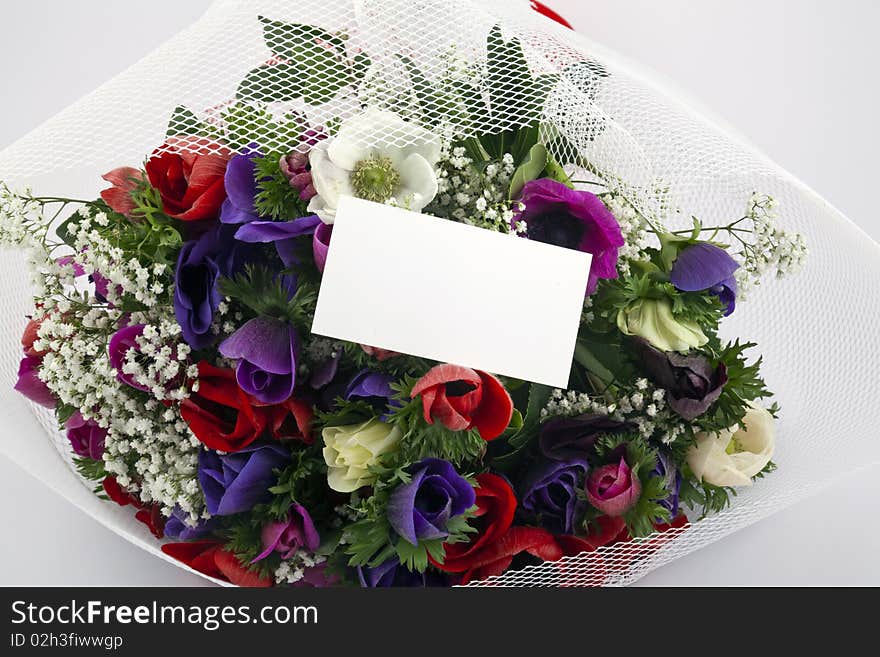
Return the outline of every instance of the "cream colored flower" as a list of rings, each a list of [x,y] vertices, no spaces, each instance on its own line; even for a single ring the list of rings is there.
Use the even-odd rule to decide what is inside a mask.
[[[396,113],[371,108],[343,123],[335,137],[318,143],[310,152],[311,176],[317,195],[310,200],[308,210],[317,214],[327,224],[333,224],[340,196],[353,196],[380,203],[394,199],[396,205],[417,212],[421,211],[436,195],[438,186],[434,168],[440,156],[440,137],[413,123],[405,121]]]
[[[699,347],[707,343],[708,339],[697,324],[689,320],[677,319],[673,316],[671,300],[664,299],[639,299],[618,312],[617,323],[621,332],[627,335],[635,335],[644,338],[656,348],[662,351],[673,351],[686,352],[691,348]]]
[[[352,492],[375,481],[375,474],[368,469],[380,463],[381,457],[396,450],[402,434],[398,427],[384,423],[375,418],[360,424],[324,428],[322,432],[324,443],[323,455],[328,468],[328,484],[332,490],[344,493]]]
[[[750,486],[753,478],[765,467],[774,454],[775,442],[775,428],[773,416],[763,407],[751,403],[742,421],[742,428],[735,426],[715,434],[699,433],[696,437],[696,443],[690,449],[687,456],[687,461],[694,474],[698,479],[717,486]]]

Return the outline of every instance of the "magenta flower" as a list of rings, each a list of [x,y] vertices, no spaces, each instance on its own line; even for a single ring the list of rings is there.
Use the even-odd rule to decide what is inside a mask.
[[[514,226],[521,221],[526,224],[526,238],[592,254],[592,262],[586,294],[592,294],[596,289],[599,279],[617,279],[618,249],[624,245],[624,240],[617,220],[596,195],[586,191],[574,190],[559,182],[549,179],[539,179],[526,182],[519,199],[526,207],[514,215],[512,222]]]
[[[641,482],[633,473],[622,456],[620,462],[605,465],[593,470],[586,482],[586,496],[591,505],[606,514],[613,517],[621,516],[631,509],[638,501],[641,495]]]
[[[264,550],[251,563],[259,561],[267,557],[274,552],[278,552],[283,560],[290,559],[301,549],[313,552],[319,547],[320,537],[307,510],[299,504],[295,503],[290,506],[287,519],[268,523],[262,528],[261,537]]]
[[[325,266],[330,244],[330,240],[332,235],[332,225],[321,222],[317,227],[313,235],[313,255],[315,264],[318,270],[323,273]]]
[[[303,201],[308,201],[317,193],[314,187],[310,170],[309,159],[308,154],[296,151],[286,156],[281,156],[279,164],[282,172],[288,180],[291,187],[299,193],[299,198]]]
[[[126,326],[120,329],[111,337],[108,346],[108,353],[111,366],[117,371],[117,379],[122,382],[138,390],[149,391],[149,387],[135,381],[132,375],[123,372],[123,367],[126,361],[126,355],[132,349],[139,353],[141,349],[136,340],[143,332],[145,325],[140,324]]]
[[[108,432],[106,428],[102,428],[93,419],[85,420],[80,412],[76,411],[65,423],[66,435],[74,451],[77,455],[95,460],[101,460],[104,452],[104,442]]]
[[[250,320],[219,345],[219,352],[227,358],[237,360],[236,379],[240,388],[265,404],[275,404],[283,402],[291,396],[295,385],[297,368],[298,337],[292,326],[282,320],[265,316],[261,316]]]
[[[19,362],[18,379],[14,386],[15,390],[33,402],[48,408],[55,408],[56,400],[46,384],[37,375],[42,362],[42,357],[32,356],[27,356]]]

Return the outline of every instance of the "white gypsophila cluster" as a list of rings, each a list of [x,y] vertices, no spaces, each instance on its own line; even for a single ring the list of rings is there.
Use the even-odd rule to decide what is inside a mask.
[[[115,476],[122,487],[136,494],[144,503],[159,503],[165,516],[177,505],[194,519],[202,515],[205,503],[196,478],[199,443],[180,416],[179,411],[120,382],[106,349],[108,330],[102,323],[120,314],[112,308],[94,308],[80,315],[55,308],[41,322],[34,348],[47,350],[39,376],[64,405],[77,409],[86,419],[92,419],[108,431],[105,441],[104,466],[107,472]],[[168,332],[148,323],[145,332],[150,337],[140,346],[149,348],[155,344],[153,336]],[[134,313],[131,321],[142,322],[145,318],[142,313]]]
[[[131,376],[137,383],[150,389],[150,393],[155,399],[179,401],[189,396],[191,390],[198,391],[198,381],[191,382],[198,376],[198,367],[194,364],[188,364],[191,347],[181,340],[181,328],[174,318],[163,317],[154,324],[146,324],[141,335],[136,338],[138,349],[130,349],[126,354],[122,369],[123,373]]]
[[[154,263],[148,267],[143,266],[136,258],[127,258],[123,249],[114,245],[92,226],[106,227],[110,222],[105,213],[86,208],[80,212],[82,219],[68,227],[68,234],[72,238],[76,261],[86,272],[99,272],[108,281],[107,300],[111,305],[119,305],[124,296],[129,296],[147,308],[158,306],[167,291],[167,284],[163,279],[167,272],[167,266],[163,263]]]
[[[730,234],[739,242],[742,248],[734,254],[741,264],[735,275],[738,287],[738,298],[743,299],[752,288],[760,284],[760,280],[765,274],[775,272],[777,279],[798,272],[804,264],[808,255],[806,240],[802,234],[781,228],[777,225],[778,211],[778,204],[775,199],[767,195],[755,193],[750,198],[746,215],[732,226]],[[736,225],[742,222],[750,222],[750,228],[738,230]],[[742,239],[743,230],[751,234],[751,240]]]
[[[275,582],[278,584],[292,584],[297,582],[303,578],[306,569],[325,563],[327,557],[309,552],[305,550],[299,550],[289,559],[282,561],[274,573]]]
[[[481,170],[473,165],[473,161],[466,153],[464,147],[455,147],[450,150],[444,148],[437,166],[438,191],[434,201],[425,209],[426,213],[505,233],[511,232],[511,224],[514,216],[513,203],[508,198],[511,179],[515,170],[513,157],[508,152],[498,162],[490,162]]]
[[[630,262],[648,259],[645,250],[648,246],[648,223],[624,196],[614,193],[600,194],[600,198],[617,220],[624,240],[624,245],[619,248],[617,268],[621,274],[626,275],[630,270]]]
[[[667,406],[665,390],[653,386],[643,377],[636,381],[634,390],[621,393],[618,398],[610,402],[604,398],[569,390],[554,389],[547,404],[541,412],[542,420],[558,416],[570,417],[585,414],[605,415],[617,421],[632,423],[643,438],[659,437],[660,441],[667,445],[672,443],[686,432],[685,423]]]
[[[22,194],[15,193],[5,182],[0,181],[0,245],[8,247],[30,247],[40,233],[39,228],[43,227],[42,206],[37,202],[31,199],[27,190]]]

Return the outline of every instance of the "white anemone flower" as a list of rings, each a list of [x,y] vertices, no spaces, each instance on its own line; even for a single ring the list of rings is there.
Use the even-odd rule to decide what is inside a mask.
[[[399,207],[419,212],[435,197],[438,187],[435,166],[440,156],[440,137],[413,123],[405,121],[396,113],[372,108],[343,122],[335,137],[318,143],[310,152],[311,175],[317,195],[311,199],[308,209],[316,214],[327,224],[333,224],[340,196],[353,196],[380,203],[392,202]]]
[[[714,434],[699,433],[696,437],[696,442],[690,449],[687,456],[688,465],[698,479],[717,486],[750,486],[753,478],[765,467],[773,456],[775,445],[775,428],[773,416],[762,407],[751,403],[742,421],[742,428],[738,425]]]

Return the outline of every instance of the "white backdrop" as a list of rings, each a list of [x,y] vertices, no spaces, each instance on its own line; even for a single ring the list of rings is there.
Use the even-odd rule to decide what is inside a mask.
[[[870,205],[880,169],[876,160],[880,144],[876,110],[880,96],[875,80],[880,51],[874,32],[880,18],[880,5],[870,0],[842,0],[832,5],[821,0],[556,0],[551,4],[583,33],[657,70],[717,113],[880,241],[880,219]],[[148,3],[120,3],[109,0],[30,0],[26,3],[5,2],[0,10],[0,69],[4,91],[0,111],[0,148],[125,67],[199,16],[209,0],[152,0]],[[872,468],[852,476],[817,496],[648,575],[639,583],[660,585],[837,584],[880,584],[880,566],[875,559],[880,543],[880,525],[875,522],[880,469]],[[0,552],[0,584],[198,585],[204,582],[138,550],[87,517],[0,456],[0,506],[4,523]]]

